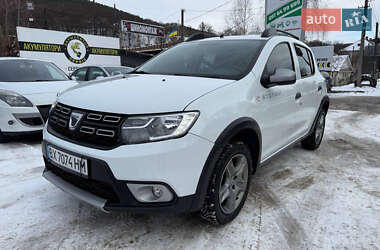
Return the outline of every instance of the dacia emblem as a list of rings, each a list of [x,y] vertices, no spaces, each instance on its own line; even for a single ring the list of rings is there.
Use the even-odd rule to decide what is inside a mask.
[[[82,119],[84,115],[83,113],[76,112],[72,112],[69,120],[69,129],[72,131],[74,131],[77,127]]]

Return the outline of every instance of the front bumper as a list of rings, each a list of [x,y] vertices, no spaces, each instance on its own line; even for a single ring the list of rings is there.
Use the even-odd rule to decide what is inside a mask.
[[[34,107],[12,107],[0,106],[0,131],[5,134],[14,134],[26,132],[33,132],[42,131],[43,127],[43,124],[37,125],[32,125],[22,122],[22,120],[30,120],[37,119],[43,123],[43,120],[39,111],[37,107],[33,106]]]
[[[60,139],[52,135],[45,130],[44,134],[43,151],[46,168],[44,174],[50,182],[70,193],[76,197],[105,211],[131,211],[181,213],[199,210],[199,197],[196,192],[202,170],[213,144],[197,136],[191,134],[179,139],[145,144],[122,146],[112,150],[101,150],[83,147]],[[88,159],[90,168],[88,180],[63,170],[47,160],[46,153],[46,144],[50,144],[57,148],[69,153]],[[171,202],[163,203],[142,203],[138,202],[128,188],[126,183],[151,183],[162,184],[172,191],[174,198]]]

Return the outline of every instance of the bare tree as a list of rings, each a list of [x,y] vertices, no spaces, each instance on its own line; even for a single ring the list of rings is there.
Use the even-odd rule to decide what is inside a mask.
[[[4,14],[4,20],[3,18],[4,24],[4,34],[7,38],[9,35],[9,14],[16,9],[17,9],[18,4],[18,0],[0,0],[0,13]]]
[[[4,56],[9,55],[9,50],[11,42],[10,39],[10,27],[13,27],[12,26],[9,22],[11,13],[18,9],[18,0],[0,0],[0,23],[4,23],[1,26],[0,33],[1,31],[0,38],[0,55]]]
[[[326,31],[309,31],[309,36],[308,36],[310,40],[325,40],[327,33]],[[321,0],[306,0],[307,4],[307,8],[311,8],[316,9],[323,7],[325,7],[326,6],[321,6]]]
[[[225,35],[226,36],[239,35],[235,30],[230,27],[227,27],[221,34]]]
[[[248,34],[252,26],[253,11],[252,10],[252,0],[235,0],[233,8],[231,12],[226,18],[227,27],[232,29],[235,33],[240,34]]]
[[[209,24],[204,22],[201,22],[199,25],[198,29],[202,31],[203,32],[211,33],[215,33],[214,29],[213,29],[212,25]]]

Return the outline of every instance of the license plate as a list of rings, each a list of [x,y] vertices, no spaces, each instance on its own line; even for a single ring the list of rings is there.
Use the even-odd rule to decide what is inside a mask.
[[[75,172],[76,173],[81,175],[88,176],[88,164],[87,160],[67,153],[57,149],[49,145],[48,145],[46,149],[47,149],[47,155],[49,159],[50,160],[60,167],[64,169],[68,169]]]

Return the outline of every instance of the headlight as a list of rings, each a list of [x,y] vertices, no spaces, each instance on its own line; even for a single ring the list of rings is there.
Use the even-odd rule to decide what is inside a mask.
[[[28,99],[21,95],[15,92],[6,90],[0,90],[0,100],[1,100],[5,102],[9,105],[13,107],[33,107],[33,105]]]
[[[162,115],[148,116],[137,116],[128,118],[122,125],[122,139],[123,143],[128,144],[132,144],[157,141],[169,139],[176,138],[183,136],[188,132],[195,122],[199,115],[199,112],[185,112],[183,113],[179,113]]]

